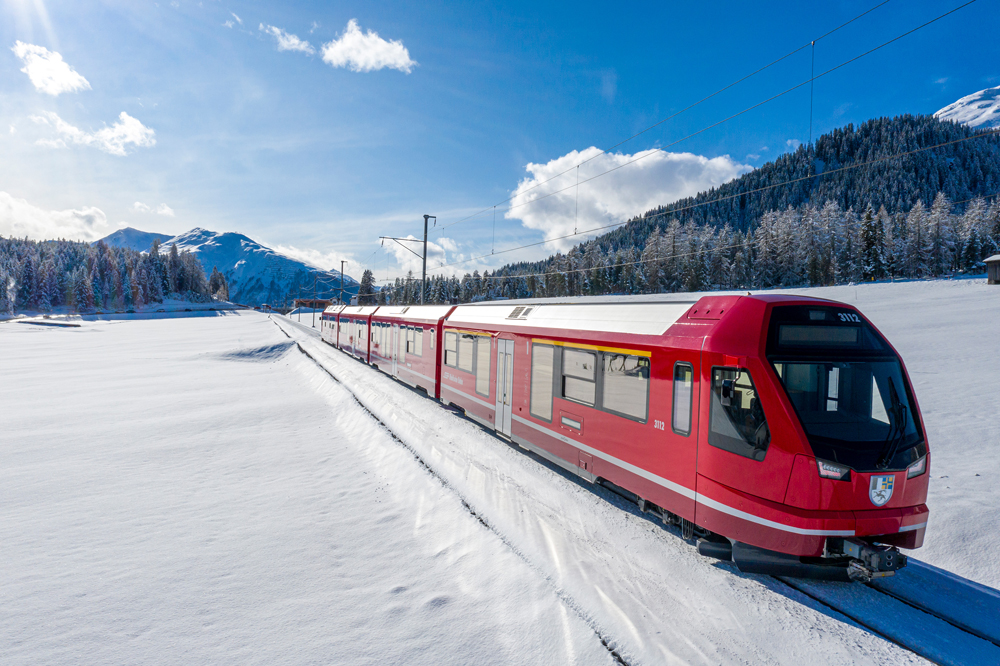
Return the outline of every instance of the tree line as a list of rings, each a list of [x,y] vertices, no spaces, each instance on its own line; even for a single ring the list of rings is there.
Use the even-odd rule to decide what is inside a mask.
[[[474,272],[461,278],[436,275],[428,279],[427,303],[471,302],[494,299],[620,294],[641,294],[686,291],[814,286],[898,278],[924,278],[984,272],[983,258],[1000,250],[1000,202],[976,198],[958,211],[944,192],[939,192],[928,207],[920,200],[906,212],[891,213],[884,207],[867,206],[861,213],[831,200],[819,206],[809,202],[764,214],[756,227],[748,231],[671,218],[654,228],[642,246],[605,250],[600,243],[586,243],[543,261],[508,265],[493,272]],[[411,304],[420,302],[420,280],[411,274],[380,290],[375,297],[380,304]]]
[[[132,249],[110,246],[101,241],[95,244],[63,240],[41,241],[0,237],[0,314],[12,314],[19,311],[48,312],[60,307],[82,312],[129,309],[171,298],[194,301],[207,301],[214,297],[224,299],[229,294],[225,279],[216,269],[209,280],[196,256],[173,245],[164,254],[157,239],[146,254]]]

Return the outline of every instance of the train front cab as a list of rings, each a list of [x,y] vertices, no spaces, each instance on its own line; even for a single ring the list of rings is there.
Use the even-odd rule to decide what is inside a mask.
[[[442,328],[444,320],[455,308],[450,305],[427,305],[423,306],[382,306],[371,319],[371,363],[384,372],[415,388],[422,388],[430,397],[439,398],[442,350]]]
[[[842,555],[874,543],[915,549],[922,544],[928,513],[926,505],[929,459],[924,427],[906,371],[896,351],[855,308],[830,301],[779,296],[741,297],[708,329],[703,350],[700,378],[704,396],[699,405],[703,433],[698,442],[697,511],[695,520],[700,527],[750,546],[806,558]],[[888,571],[906,562],[890,551],[866,549],[865,553]],[[695,307],[689,317],[698,317]]]

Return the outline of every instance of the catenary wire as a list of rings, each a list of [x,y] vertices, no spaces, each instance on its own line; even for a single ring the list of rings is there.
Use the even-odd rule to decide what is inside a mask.
[[[898,36],[841,63],[825,71],[730,116],[679,139],[661,148],[654,148],[635,158],[584,180],[580,183],[585,183],[596,179],[642,160],[654,154],[665,152],[669,148],[745,114],[808,84],[826,75],[834,72],[911,34],[963,8],[976,2],[978,0],[967,0],[969,1],[937,17]],[[535,203],[575,187],[571,185],[537,197],[528,201],[508,207],[508,211]]]
[[[671,209],[637,220],[647,222],[658,217],[680,213],[685,211],[784,186],[845,171],[856,169],[926,151],[994,135],[1000,133],[1000,128],[977,133],[971,136],[920,148],[847,166],[817,174],[805,176],[725,196],[675,209]],[[503,254],[581,235],[588,235],[592,233],[626,225],[631,221],[624,221],[601,226],[586,230],[498,251],[490,255],[483,255],[445,264],[438,265],[437,269],[445,268],[497,255]]]
[[[735,81],[692,103],[667,117],[584,160],[579,163],[532,186],[519,194],[532,190],[545,184],[602,155],[606,154],[695,107],[711,99],[794,55],[804,49],[829,36],[856,21],[886,4],[892,0],[885,0],[842,24]],[[439,227],[438,234],[446,228],[465,222],[487,212],[492,208],[512,200],[514,195],[465,218]]]

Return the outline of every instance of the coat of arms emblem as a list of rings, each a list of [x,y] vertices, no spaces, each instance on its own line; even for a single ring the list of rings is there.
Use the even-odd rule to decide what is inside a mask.
[[[871,477],[870,486],[870,499],[875,506],[883,506],[890,500],[893,492],[894,479],[894,475],[880,475]]]

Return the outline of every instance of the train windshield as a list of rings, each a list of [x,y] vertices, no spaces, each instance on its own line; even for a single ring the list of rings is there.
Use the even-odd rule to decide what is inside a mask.
[[[814,453],[818,458],[846,465],[858,471],[902,470],[926,454],[926,448],[909,387],[905,379],[899,359],[876,331],[856,314],[844,308],[824,307],[785,306],[775,308],[769,333],[768,356],[802,424]]]

